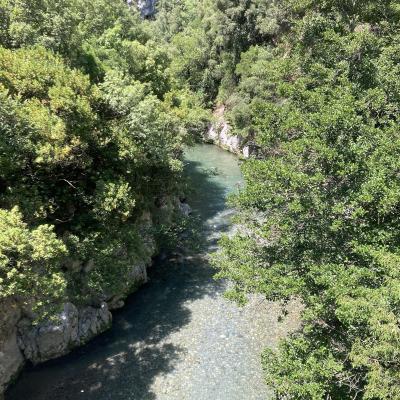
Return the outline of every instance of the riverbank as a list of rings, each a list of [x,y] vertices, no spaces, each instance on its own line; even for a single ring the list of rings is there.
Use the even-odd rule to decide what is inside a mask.
[[[232,129],[225,115],[226,110],[224,105],[220,105],[213,111],[213,119],[203,136],[205,143],[214,144],[221,148],[234,154],[243,159],[247,159],[258,154],[259,147],[253,142],[249,136],[245,137],[238,134],[233,133]]]
[[[241,308],[225,299],[223,295],[228,283],[213,280],[214,270],[208,265],[208,254],[216,248],[216,241],[221,234],[229,229],[232,211],[227,208],[225,202],[227,194],[238,189],[243,182],[236,157],[212,145],[198,145],[187,153],[187,169],[193,190],[187,199],[201,222],[200,228],[204,241],[200,251],[188,252],[181,257],[160,260],[149,270],[149,282],[130,297],[125,307],[115,313],[113,327],[87,345],[62,358],[24,372],[18,382],[7,393],[6,400],[70,400],[79,398],[100,400],[153,399],[171,400],[194,399],[202,400],[217,399],[266,399],[268,391],[263,382],[260,360],[260,354],[265,346],[274,347],[278,340],[297,322],[292,317],[295,312],[282,324],[278,322],[279,306],[254,296],[246,307]]]
[[[104,292],[96,298],[92,298],[91,304],[83,304],[71,299],[63,304],[61,311],[50,320],[35,321],[36,315],[32,310],[32,304],[29,308],[16,299],[10,298],[0,301],[0,395],[15,380],[26,365],[38,365],[50,360],[56,359],[70,353],[73,349],[84,345],[111,327],[113,320],[113,311],[123,307],[126,298],[147,282],[147,269],[151,264],[158,251],[155,234],[157,224],[170,222],[173,214],[177,212],[187,213],[186,204],[181,204],[177,197],[171,197],[161,200],[159,206],[153,213],[147,212],[138,221],[142,235],[143,246],[142,250],[123,277],[123,282],[119,282],[118,291]],[[83,263],[75,260],[71,265],[75,273],[79,273],[84,280],[94,267],[93,263]],[[126,253],[122,248],[120,258],[126,257]]]

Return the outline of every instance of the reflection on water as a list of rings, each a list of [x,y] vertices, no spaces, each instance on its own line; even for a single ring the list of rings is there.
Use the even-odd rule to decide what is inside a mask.
[[[16,384],[7,393],[6,400],[67,400],[86,399],[139,400],[165,398],[152,387],[157,377],[173,374],[178,364],[187,359],[188,346],[167,339],[191,322],[193,316],[189,305],[198,299],[220,295],[222,283],[214,281],[212,277],[214,273],[205,260],[204,254],[193,254],[184,260],[159,262],[150,270],[150,282],[129,298],[126,307],[114,314],[114,323],[112,329],[83,347],[76,350],[69,355],[34,368],[26,370]],[[188,196],[188,202],[203,222],[202,230],[210,246],[214,245],[218,235],[229,227],[230,211],[226,209],[225,203],[226,195],[237,188],[243,182],[236,157],[211,145],[198,145],[188,151],[186,157],[187,162],[186,171],[190,178],[191,191]]]

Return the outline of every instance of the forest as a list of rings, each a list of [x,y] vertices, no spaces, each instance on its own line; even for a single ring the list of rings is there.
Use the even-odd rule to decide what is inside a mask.
[[[243,305],[251,292],[282,304],[282,311],[293,298],[302,303],[301,326],[281,342],[276,350],[266,349],[261,358],[266,381],[280,400],[391,400],[400,399],[400,32],[400,1],[389,0],[158,0],[156,16],[142,20],[135,4],[119,0],[0,0],[0,300],[13,297],[26,304],[33,302],[40,318],[50,318],[54,309],[68,298],[86,304],[99,293],[119,290],[133,261],[147,251],[140,220],[146,212],[156,213],[165,198],[184,191],[182,154],[184,147],[198,141],[212,119],[212,109],[223,104],[232,132],[257,147],[257,153],[241,164],[246,186],[228,201],[237,210],[235,235],[225,235],[220,241],[220,248],[212,257],[218,278],[234,282],[226,297]],[[71,265],[93,263],[84,279]],[[159,226],[172,230],[175,221],[159,216]]]
[[[106,290],[118,290],[114,286],[124,282],[127,270],[135,257],[144,250],[137,222],[144,212],[155,208],[154,203],[178,190],[182,164],[181,159],[182,147],[194,129],[200,129],[205,118],[203,110],[196,116],[197,98],[183,89],[178,89],[167,69],[171,58],[165,46],[159,45],[141,22],[139,15],[121,1],[39,1],[1,1],[0,6],[1,19],[0,50],[1,129],[0,160],[1,167],[0,196],[1,208],[1,297],[16,296],[37,298],[36,305],[56,304],[66,297],[89,297]],[[68,265],[89,259],[95,265],[83,282]],[[126,255],[115,265],[115,255],[123,248]]]

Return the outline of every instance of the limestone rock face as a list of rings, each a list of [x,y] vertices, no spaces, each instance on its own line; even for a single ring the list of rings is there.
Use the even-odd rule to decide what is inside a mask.
[[[66,303],[63,310],[54,321],[43,323],[33,327],[29,319],[23,319],[19,324],[19,345],[26,359],[36,364],[67,354],[72,348],[84,343],[105,330],[111,325],[112,317],[110,312],[106,303],[103,303],[100,308],[87,307],[79,311],[76,306],[70,303]]]
[[[228,123],[224,118],[225,106],[220,106],[215,110],[214,114],[215,122],[210,125],[208,130],[205,134],[205,140],[213,143],[231,152],[247,158],[248,151],[243,151],[245,147],[246,139],[238,135],[233,135],[230,133],[231,129]]]
[[[60,355],[66,354],[73,344],[77,342],[78,312],[77,308],[72,303],[66,303],[63,310],[54,322],[46,322],[33,327],[29,319],[23,319],[19,324],[19,344],[26,358],[35,364],[54,358]]]
[[[96,308],[90,307],[83,309],[79,316],[79,322],[77,336],[78,336],[79,344],[82,344],[88,341],[94,337],[108,329],[111,325],[112,319],[112,315],[110,312],[106,303],[102,303],[100,308]]]
[[[0,399],[6,386],[18,373],[24,365],[25,361],[21,351],[19,348],[17,340],[17,331],[16,324],[20,318],[21,312],[16,303],[12,299],[8,299],[0,303],[0,384]]]

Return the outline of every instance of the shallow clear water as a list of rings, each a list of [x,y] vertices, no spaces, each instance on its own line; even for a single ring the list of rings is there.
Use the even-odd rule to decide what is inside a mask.
[[[156,263],[150,270],[150,282],[129,298],[125,307],[114,314],[114,321],[112,329],[69,355],[25,371],[17,383],[7,393],[6,400],[74,400],[81,399],[144,400],[148,399],[175,400],[260,400],[269,397],[263,383],[260,362],[260,352],[267,345],[274,345],[280,329],[276,322],[276,308],[255,298],[243,309],[223,299],[226,282],[218,282],[213,279],[215,271],[207,264],[207,253],[213,248],[220,233],[229,229],[231,212],[225,204],[227,194],[236,190],[242,183],[242,178],[236,157],[212,145],[197,145],[186,153],[186,170],[191,180],[191,192],[188,197],[188,202],[200,218],[202,231],[207,244],[203,251],[197,254],[186,254],[183,258]]]

